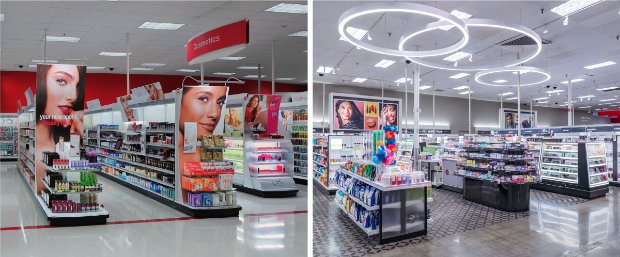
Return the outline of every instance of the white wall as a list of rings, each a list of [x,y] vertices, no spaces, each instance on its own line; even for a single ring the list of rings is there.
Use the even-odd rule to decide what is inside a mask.
[[[436,128],[450,129],[455,133],[466,133],[468,130],[468,100],[464,98],[456,98],[452,97],[436,96],[435,101],[435,120]],[[323,109],[323,99],[329,101],[329,92],[363,95],[370,96],[381,96],[381,90],[377,89],[337,85],[325,85],[325,98],[323,98],[322,89],[322,85],[315,83],[313,89],[314,104],[313,111],[313,120],[317,127],[322,119]],[[489,127],[499,127],[499,113],[500,103],[496,102],[476,100],[472,100],[472,132],[476,132],[475,127],[482,127],[482,130],[489,130]],[[566,126],[568,117],[566,109],[539,107],[534,107],[533,110],[538,111],[538,122],[537,127],[543,127]],[[429,128],[432,123],[432,95],[420,94],[420,105],[421,111],[420,118],[422,127]],[[575,125],[599,124],[608,124],[610,119],[597,117],[584,111],[575,111]],[[404,106],[405,92],[386,90],[384,92],[384,97],[397,98],[401,98]],[[408,116],[409,123],[413,123],[413,93],[409,93],[408,100]],[[328,114],[329,106],[326,102],[325,109],[325,121],[328,122]],[[517,108],[515,104],[504,103],[504,108]],[[522,106],[522,109],[529,110],[529,102],[527,106]],[[401,121],[404,122],[404,115]]]

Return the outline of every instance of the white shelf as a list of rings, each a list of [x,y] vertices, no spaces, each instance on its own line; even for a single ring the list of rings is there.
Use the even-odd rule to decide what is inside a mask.
[[[323,167],[326,167],[326,165],[324,165],[316,161],[313,161],[314,163]]]
[[[237,204],[238,205],[233,205],[215,206],[210,207],[204,206],[190,206],[183,202],[177,202],[180,204],[188,208],[196,210],[212,210],[229,209],[240,208],[241,206]]]
[[[575,150],[569,150],[553,149],[543,149],[543,151],[550,152],[564,152],[577,153],[577,151]]]
[[[541,156],[539,157],[546,158],[562,159],[575,160],[579,159],[576,157],[568,157],[552,156]]]
[[[174,149],[176,147],[172,144],[168,144],[154,143],[148,143],[145,145],[149,146],[160,147],[170,148]]]
[[[249,164],[260,165],[269,165],[284,164],[288,164],[288,162],[286,161],[254,161]]]
[[[606,163],[603,163],[599,164],[589,164],[588,167],[594,167],[603,166],[607,166],[607,164]]]
[[[98,210],[94,211],[83,212],[67,213],[62,213],[52,212],[41,196],[37,196],[36,198],[46,214],[48,218],[78,218],[82,217],[101,216],[109,215],[109,213],[104,209],[100,207],[99,208]]]
[[[121,143],[126,144],[142,144],[141,142],[137,141],[124,141]]]
[[[551,170],[541,169],[541,171],[548,172],[556,173],[565,174],[577,175],[578,173],[565,172],[559,171],[555,171]]]
[[[128,163],[129,164],[131,164],[145,168],[150,169],[161,172],[166,173],[171,175],[175,175],[173,171],[171,171],[164,169],[156,167],[141,163],[127,160],[124,160],[124,159],[112,156],[100,154],[99,156],[115,160]]]
[[[244,149],[242,148],[233,147],[229,147],[224,150],[235,150],[244,151]]]
[[[366,234],[371,235],[375,235],[379,233],[379,229],[372,230],[368,228],[366,228],[361,224],[355,220],[355,217],[346,211],[342,205],[340,205],[336,200],[336,204],[352,221],[354,223],[366,233]]]
[[[605,185],[609,184],[609,181],[601,181],[603,182],[599,182],[592,184],[590,184],[590,187],[597,186]]]
[[[588,156],[588,158],[604,158],[608,156],[605,155],[596,155],[592,156]]]
[[[547,163],[541,162],[541,165],[547,165],[558,166],[571,167],[575,167],[576,169],[577,165],[559,164],[551,163]]]
[[[176,132],[173,130],[151,130],[147,129],[146,132],[147,133],[166,133],[173,134]]]
[[[42,179],[42,181],[44,185],[51,193],[52,194],[75,194],[94,193],[100,193],[103,191],[101,190],[83,191],[77,191],[59,192],[57,191],[49,185],[49,183],[44,179]]]
[[[367,204],[360,200],[356,197],[350,194],[345,190],[342,188],[338,187],[338,190],[349,196],[351,199],[369,211],[375,210],[379,210],[379,205],[371,206],[367,205]]]
[[[576,184],[577,182],[577,180],[565,179],[552,177],[544,176],[544,175],[540,177],[543,179],[550,180],[554,181],[565,182]]]
[[[130,170],[124,168],[118,167],[104,163],[102,162],[101,164],[118,170],[123,171],[135,176],[140,177],[144,179],[149,180],[168,187],[174,188],[174,185],[164,182],[156,178],[152,178]]]
[[[406,189],[421,188],[427,187],[431,185],[430,181],[426,181],[422,183],[418,183],[410,185],[389,186],[387,187],[377,183],[366,178],[350,172],[341,170],[336,171],[350,176],[356,178],[361,181],[382,191],[393,191]]]
[[[176,201],[175,200],[169,197],[159,193],[153,191],[148,188],[142,186],[138,184],[131,183],[130,181],[124,180],[123,180],[117,176],[103,172],[103,173],[120,181],[122,181],[128,183],[128,184],[141,189],[144,190],[148,191],[155,194],[156,195],[169,200],[174,201]]]
[[[606,171],[604,172],[597,173],[591,174],[589,174],[590,178],[592,176],[597,176],[604,175],[608,176],[608,172]]]
[[[125,150],[119,149],[118,150],[110,147],[105,147],[101,146],[103,147],[97,147],[99,148],[114,151],[130,154],[145,156],[147,155],[139,152]]]
[[[148,154],[144,155],[147,157],[154,158],[159,160],[168,161],[175,161],[175,158],[174,157],[164,158],[160,156],[156,155],[153,155]]]
[[[56,172],[85,172],[100,171],[100,169],[55,169],[51,167],[44,164],[41,164],[46,170]]]

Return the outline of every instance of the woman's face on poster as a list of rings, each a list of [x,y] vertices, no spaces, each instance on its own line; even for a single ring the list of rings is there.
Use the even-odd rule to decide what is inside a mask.
[[[339,105],[338,109],[338,113],[343,121],[344,121],[348,122],[353,114],[353,106],[349,103],[351,102],[343,102]]]
[[[225,104],[226,96],[226,87],[192,87],[190,88],[186,88],[187,92],[183,96],[181,106],[180,127],[183,132],[184,130],[184,122],[196,122],[197,124],[198,139],[204,136],[212,135],[220,119],[223,105]]]
[[[80,78],[78,68],[72,65],[52,65],[46,75],[46,82],[47,100],[44,111],[44,114],[51,115],[56,115],[60,116],[65,115],[70,115],[73,111],[73,107],[78,97],[77,86]]]

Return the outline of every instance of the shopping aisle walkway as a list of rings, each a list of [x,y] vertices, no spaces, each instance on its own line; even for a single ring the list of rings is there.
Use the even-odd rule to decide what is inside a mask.
[[[307,250],[307,188],[301,185],[298,197],[282,199],[266,199],[242,193],[238,194],[238,200],[243,207],[240,217],[217,219],[191,219],[184,214],[105,178],[99,178],[104,187],[101,201],[110,213],[108,225],[60,228],[50,228],[44,216],[17,170],[14,162],[1,162],[0,170],[0,256],[64,257],[69,256],[112,256],[117,257],[132,256],[203,256],[207,254],[218,256],[294,256],[306,255]]]

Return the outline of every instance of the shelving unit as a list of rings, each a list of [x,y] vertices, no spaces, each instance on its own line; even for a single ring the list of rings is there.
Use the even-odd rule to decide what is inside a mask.
[[[13,113],[14,114],[4,113],[0,115],[0,161],[13,161],[17,160],[19,155],[18,150],[18,132],[19,128],[18,115],[19,114]]]
[[[329,150],[328,141],[328,134],[323,134],[315,133],[313,136],[313,153],[312,160],[313,174],[314,184],[318,185],[316,188],[325,192],[329,194],[335,194],[337,188],[332,184],[330,177],[330,173],[328,167]]]
[[[32,192],[36,197],[36,178],[35,174],[36,172],[34,159],[35,139],[34,141],[35,133],[34,127],[35,127],[34,105],[23,107],[17,118],[18,125],[17,150],[18,157],[17,160],[17,167],[19,172],[22,176]]]
[[[560,143],[544,142],[542,148],[542,153],[540,166],[542,182],[532,188],[589,199],[604,196],[609,190],[606,150],[603,142],[591,143]]]
[[[290,111],[293,114],[285,121],[280,122],[286,125],[282,134],[286,134],[286,138],[291,140],[293,147],[293,158],[294,164],[292,176],[296,183],[306,185],[308,182],[308,125],[308,107],[306,101],[302,101],[298,102],[293,102],[281,103],[280,108],[280,112]]]

